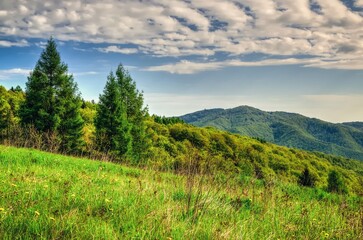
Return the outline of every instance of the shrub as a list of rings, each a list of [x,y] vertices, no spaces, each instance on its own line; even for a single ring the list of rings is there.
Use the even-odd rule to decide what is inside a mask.
[[[347,189],[341,176],[340,173],[335,170],[331,170],[328,176],[328,185],[327,190],[330,192],[343,193],[347,193]]]
[[[316,178],[309,170],[307,167],[306,167],[299,177],[299,179],[298,183],[302,186],[313,187],[315,186]]]

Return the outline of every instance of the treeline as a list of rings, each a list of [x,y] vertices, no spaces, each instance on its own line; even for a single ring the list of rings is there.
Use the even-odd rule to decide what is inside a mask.
[[[306,186],[323,188],[330,191],[363,193],[363,163],[338,157],[310,153],[278,146],[254,139],[224,132],[211,128],[199,128],[186,124],[178,118],[171,118],[156,116],[150,116],[144,104],[143,93],[138,90],[134,81],[127,70],[120,64],[115,71],[109,74],[103,91],[97,103],[83,100],[72,75],[68,73],[67,65],[62,62],[55,41],[51,38],[48,42],[27,82],[25,91],[18,87],[7,90],[0,86],[0,139],[2,144],[35,148],[52,152],[77,155],[98,159],[123,162],[136,165],[151,166],[161,170],[170,170],[180,172],[189,171],[191,166],[199,172],[212,173],[222,179],[232,176],[242,182],[252,178],[262,179],[265,183],[270,183],[277,179]]]

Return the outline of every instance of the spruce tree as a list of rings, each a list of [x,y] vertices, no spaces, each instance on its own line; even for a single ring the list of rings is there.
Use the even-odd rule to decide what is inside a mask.
[[[132,156],[135,161],[140,161],[143,155],[146,151],[148,147],[148,142],[146,136],[146,126],[144,122],[147,112],[147,108],[142,107],[144,106],[143,94],[136,89],[136,84],[131,77],[127,70],[126,71],[122,64],[120,64],[117,69],[116,72],[117,83],[119,87],[121,96],[121,100],[123,104],[126,108],[126,113],[127,119],[131,126],[130,132],[132,136]]]
[[[131,144],[130,125],[127,120],[126,107],[121,99],[120,90],[116,81],[114,74],[111,72],[108,77],[103,93],[99,98],[99,102],[97,106],[97,112],[95,120],[96,134],[96,141],[101,151],[110,151],[115,153],[121,157],[126,157],[131,150]]]
[[[80,115],[80,99],[77,87],[73,80],[73,76],[67,73],[68,69],[67,65],[62,62],[54,39],[50,38],[33,71],[28,78],[26,85],[26,96],[25,101],[20,110],[20,115],[23,125],[33,125],[39,132],[50,134],[57,134],[61,143],[61,150],[68,152],[73,152],[79,150],[83,143],[82,138],[83,121]]]

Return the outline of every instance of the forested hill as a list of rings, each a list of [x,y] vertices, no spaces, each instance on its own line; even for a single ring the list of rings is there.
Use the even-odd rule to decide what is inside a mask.
[[[285,146],[303,149],[311,151],[317,151],[352,158],[363,160],[363,122],[356,122],[337,124],[327,122],[313,118],[309,118],[299,114],[283,112],[267,112],[247,106],[241,106],[230,109],[213,109],[200,111],[182,116],[181,119],[196,126],[211,126],[234,133],[259,138],[274,143]]]

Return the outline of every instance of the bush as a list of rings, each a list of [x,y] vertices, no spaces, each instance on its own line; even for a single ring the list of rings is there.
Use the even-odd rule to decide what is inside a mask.
[[[302,186],[313,187],[315,186],[316,178],[309,170],[310,169],[306,168],[304,170],[299,177],[299,179],[298,183]]]
[[[340,173],[335,170],[331,170],[328,176],[328,185],[327,190],[330,192],[343,193],[347,193],[347,189],[341,176]]]

